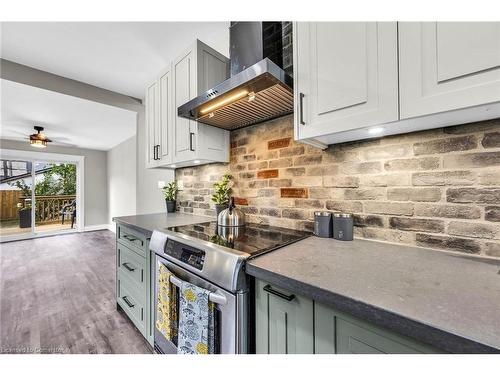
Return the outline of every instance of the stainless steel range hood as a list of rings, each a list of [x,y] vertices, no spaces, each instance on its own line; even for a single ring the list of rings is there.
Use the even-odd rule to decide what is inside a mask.
[[[282,61],[281,22],[238,22],[232,24],[230,32],[231,48],[231,77],[203,94],[179,107],[178,112],[179,116],[198,121],[202,123],[225,129],[232,130],[252,125],[289,114],[293,112],[293,97],[292,80],[279,65]]]

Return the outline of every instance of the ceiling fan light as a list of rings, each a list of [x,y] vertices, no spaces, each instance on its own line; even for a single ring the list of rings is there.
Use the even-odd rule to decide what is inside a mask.
[[[46,148],[49,141],[50,142],[52,141],[43,134],[41,133],[44,129],[45,128],[39,126],[35,126],[34,129],[38,132],[35,134],[30,135],[30,144],[32,147],[41,148]]]
[[[32,147],[41,148],[46,148],[47,146],[47,142],[46,140],[36,139],[30,139],[30,144]]]

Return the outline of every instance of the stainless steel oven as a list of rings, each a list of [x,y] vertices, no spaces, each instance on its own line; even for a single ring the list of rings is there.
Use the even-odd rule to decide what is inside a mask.
[[[237,285],[232,283],[233,279],[228,285],[224,282],[235,276],[240,278],[238,274],[245,258],[243,254],[229,253],[221,253],[215,249],[200,249],[199,243],[196,247],[190,245],[187,240],[169,238],[168,234],[153,234],[150,247],[156,252],[155,265],[155,297],[153,303],[155,323],[157,319],[157,302],[158,298],[160,265],[164,265],[175,276],[169,280],[175,285],[180,285],[181,280],[185,281],[210,291],[209,300],[215,303],[216,309],[215,319],[216,323],[215,340],[216,353],[226,354],[247,353],[248,349],[248,290],[245,283]],[[177,352],[177,343],[167,340],[163,334],[157,329],[155,324],[154,338],[155,350],[158,353],[172,354]],[[231,290],[231,284],[240,288]],[[226,274],[230,267],[232,272]],[[229,279],[222,274],[230,275]]]
[[[307,237],[310,233],[250,223],[237,229],[227,230],[213,222],[208,222],[168,228],[154,231],[150,243],[150,249],[156,253],[155,282],[155,296],[157,295],[159,270],[161,263],[175,276],[169,280],[179,286],[182,279],[212,292],[209,297],[216,305],[216,352],[227,354],[253,352],[254,338],[252,326],[253,298],[249,298],[252,285],[244,271],[245,262],[251,258]],[[155,329],[154,339],[156,351],[162,353],[177,353],[176,343],[167,341],[161,333]],[[156,323],[156,297],[154,303],[155,319]]]

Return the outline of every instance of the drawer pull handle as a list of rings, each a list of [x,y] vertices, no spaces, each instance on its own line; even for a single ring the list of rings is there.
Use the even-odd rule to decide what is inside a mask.
[[[288,301],[292,301],[295,297],[295,295],[293,294],[288,295],[273,289],[272,288],[269,284],[265,286],[264,286],[263,290],[269,293],[277,296]]]
[[[135,305],[130,302],[127,297],[128,296],[125,296],[121,298],[125,301],[125,303],[131,308],[133,308]]]
[[[130,263],[123,263],[122,266],[128,270],[128,271],[133,272],[135,271],[135,268],[130,267],[129,264]]]
[[[139,238],[129,235],[123,235],[123,239],[124,238],[130,241],[131,242],[140,241],[142,246],[142,242]]]

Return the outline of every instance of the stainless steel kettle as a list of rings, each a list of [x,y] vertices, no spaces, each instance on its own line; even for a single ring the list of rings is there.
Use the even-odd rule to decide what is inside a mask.
[[[218,226],[225,227],[240,227],[245,225],[245,214],[239,209],[235,206],[233,197],[231,197],[229,207],[218,214],[217,221]]]

